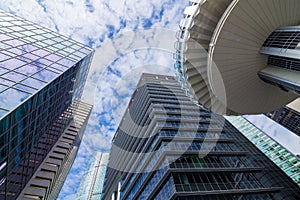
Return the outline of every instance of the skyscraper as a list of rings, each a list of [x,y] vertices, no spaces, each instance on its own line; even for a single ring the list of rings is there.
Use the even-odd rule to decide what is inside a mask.
[[[113,139],[113,143],[105,179],[104,189],[102,199],[175,199],[179,200],[190,199],[300,199],[300,187],[288,176],[222,116],[211,112],[196,103],[186,96],[184,91],[179,84],[173,77],[159,75],[143,74],[135,91]]]
[[[0,144],[0,199],[16,199],[48,154],[61,135],[70,124],[73,118],[73,113],[80,104],[79,100],[81,96],[93,53],[93,50],[81,44],[52,31],[26,20],[0,10]]]
[[[280,124],[285,127],[299,136],[300,136],[300,99],[297,99],[296,101],[288,105],[277,110],[266,114],[266,115],[272,119],[276,122]]]
[[[184,10],[184,18],[180,23],[180,29],[177,35],[178,40],[175,46],[177,50],[175,56],[177,61],[175,65],[182,77],[182,82],[187,82],[186,86],[201,104],[215,112],[223,114],[243,114],[266,113],[277,109],[287,104],[298,97],[300,93],[299,82],[300,78],[299,63],[300,29],[299,25],[300,15],[300,1],[296,0],[210,0],[190,0],[190,5]]]
[[[260,130],[253,124],[248,121],[248,120],[241,116],[227,116],[226,119],[232,124],[245,136],[260,150],[266,155],[280,168],[296,183],[300,186],[300,160],[297,156],[290,152],[284,147],[278,143],[276,141]]]
[[[91,158],[88,165],[88,169],[84,172],[84,174],[82,178],[76,194],[76,200],[97,200],[101,199],[102,191],[106,169],[107,167],[109,155],[108,153],[102,153],[98,152],[96,155]]]
[[[77,154],[83,135],[91,110],[92,106],[86,103],[80,102],[76,102],[78,103],[68,108],[67,112],[72,112],[72,119],[58,139],[50,150],[47,155],[26,185],[17,199],[57,199],[58,195],[71,168]],[[54,141],[54,137],[50,132],[48,136],[48,134],[42,136],[42,140],[39,140],[39,150],[45,147],[44,141],[51,137]],[[60,126],[60,124],[56,123],[56,128]]]

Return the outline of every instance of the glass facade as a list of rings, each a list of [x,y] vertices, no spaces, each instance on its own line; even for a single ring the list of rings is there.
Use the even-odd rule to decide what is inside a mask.
[[[288,151],[283,147],[264,133],[257,128],[243,117],[239,116],[240,117],[225,117],[242,133],[258,148],[266,155],[279,167],[296,183],[300,186],[300,160],[294,155]]]
[[[109,154],[107,153],[97,153],[96,155],[91,158],[89,162],[88,167],[83,176],[79,187],[78,188],[76,195],[76,200],[81,200],[86,199],[97,200],[101,199],[103,185],[104,183],[104,179],[108,161],[108,158]]]
[[[144,74],[141,79],[125,113],[113,140],[108,167],[105,180],[104,191],[102,199],[110,199],[112,194],[119,193],[121,199],[235,199],[300,199],[300,188],[277,166],[222,116],[213,113],[193,103],[181,88],[175,79],[167,76]]]
[[[299,136],[300,136],[300,113],[293,109],[286,106],[287,107],[283,107],[275,111],[271,112],[265,115],[267,116],[288,129]]]
[[[31,22],[0,10],[0,144],[0,199],[15,199],[21,190],[45,157],[59,136],[70,121],[72,117],[72,113],[63,114],[71,104],[81,97],[83,88],[93,53],[93,50],[81,44]],[[47,136],[43,146],[39,146],[39,142],[46,134]],[[63,124],[59,128],[55,127],[55,123]]]

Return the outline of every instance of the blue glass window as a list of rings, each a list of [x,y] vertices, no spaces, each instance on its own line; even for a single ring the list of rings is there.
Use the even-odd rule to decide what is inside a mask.
[[[1,75],[9,71],[10,70],[8,70],[4,68],[1,68],[0,66],[0,75]]]
[[[7,87],[7,86],[0,84],[0,93],[9,87]]]
[[[67,68],[59,64],[55,63],[51,65],[51,67],[59,70],[64,72],[65,71],[69,68]]]
[[[22,56],[32,60],[37,60],[39,57],[30,53],[27,53]]]
[[[17,84],[13,87],[21,90],[32,94],[38,90],[36,89],[35,89],[28,87],[24,85],[18,84]]]
[[[26,78],[27,77],[23,75],[12,71],[10,72],[9,72],[1,76],[4,78],[15,81],[16,82],[18,82]]]
[[[18,46],[26,44],[25,43],[17,39],[14,39],[5,41],[3,42],[12,46]]]
[[[61,59],[62,57],[55,54],[51,54],[45,57],[45,58],[54,62],[55,62]]]
[[[22,45],[20,48],[24,51],[27,52],[31,52],[37,49],[38,49],[38,48],[30,44],[24,44],[26,45]]]
[[[43,57],[50,54],[50,52],[42,49],[39,49],[32,52],[32,53],[41,57]]]
[[[60,60],[56,63],[58,63],[64,65],[68,67],[74,66],[73,65],[77,62],[67,59],[68,58],[64,58]]]
[[[22,92],[18,90],[11,88],[9,88],[9,89],[5,91],[0,94],[0,107],[5,109],[10,110],[17,106],[20,103],[30,96],[28,93]]]
[[[4,54],[0,53],[0,61],[6,60],[6,59],[10,58],[10,57]]]
[[[36,73],[33,77],[44,81],[48,82],[58,76],[59,75],[55,73],[45,69],[42,70]]]
[[[0,44],[0,48],[6,50],[4,49],[8,49],[12,47],[11,46],[3,43],[1,41]]]
[[[22,83],[31,87],[39,89],[46,85],[48,83],[41,81],[40,81],[36,79],[30,78],[25,79],[27,80],[22,81]]]
[[[26,65],[15,70],[15,71],[26,75],[30,75],[34,74],[43,69],[42,67],[31,64],[27,64],[29,65]]]
[[[15,84],[15,83],[9,80],[5,79],[4,79],[0,77],[0,83],[4,85],[11,86]]]
[[[11,37],[5,34],[0,34],[0,41],[12,39]]]
[[[0,62],[0,66],[5,67],[7,69],[15,69],[21,66],[26,64],[26,63],[22,61],[15,58],[11,58],[11,59],[4,61]]]

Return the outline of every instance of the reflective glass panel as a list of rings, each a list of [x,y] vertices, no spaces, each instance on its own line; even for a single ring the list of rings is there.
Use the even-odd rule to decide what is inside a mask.
[[[46,85],[47,83],[31,78],[27,78],[26,80],[22,81],[22,83],[31,87],[39,89]]]
[[[28,93],[22,92],[18,90],[11,88],[9,88],[9,89],[5,91],[0,94],[0,107],[5,109],[10,110],[17,106],[20,103],[30,96]]]

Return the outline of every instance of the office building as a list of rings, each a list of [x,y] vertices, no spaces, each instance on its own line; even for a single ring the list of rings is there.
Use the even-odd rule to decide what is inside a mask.
[[[71,168],[77,154],[83,135],[92,107],[92,106],[86,103],[81,102],[77,102],[74,106],[70,106],[66,112],[72,112],[72,119],[62,133],[59,138],[40,165],[26,185],[17,199],[57,199],[61,189]],[[54,137],[50,133],[48,136],[47,134],[43,136],[43,140],[39,140],[39,147],[42,147],[47,139],[47,137]],[[55,124],[55,126],[60,126],[60,124]]]
[[[99,152],[90,159],[87,170],[84,173],[77,191],[76,196],[76,200],[100,200],[101,198],[103,185],[104,183],[104,178],[108,162],[109,154],[107,153],[101,153]]]
[[[300,188],[300,158],[299,158],[277,142],[259,129],[253,124],[243,117],[241,116],[227,116],[226,119],[232,124],[245,136],[261,151],[266,155],[294,181]]]
[[[87,75],[93,53],[93,50],[81,44],[52,31],[26,20],[0,10],[0,144],[0,199],[16,199],[34,174],[62,134],[70,124],[73,118],[73,111],[79,106],[79,102]]]
[[[300,136],[300,99],[297,99],[297,100],[288,105],[277,110],[266,114],[266,115],[272,119],[276,122],[288,129],[299,136]]]
[[[193,199],[273,199],[300,199],[300,189],[297,184],[222,116],[211,112],[205,108],[195,103],[187,96],[179,83],[173,77],[149,74],[143,74],[133,95],[114,137],[109,159],[108,168],[106,173],[102,199],[128,199],[132,200],[139,199],[174,199],[178,200]]]
[[[244,114],[267,113],[275,110],[289,103],[298,97],[300,93],[300,64],[300,23],[300,1],[296,0],[210,0],[190,0],[190,5],[184,10],[184,18],[180,23],[180,29],[177,34],[178,40],[175,45],[176,49],[176,62],[175,66],[184,83],[200,104],[215,112],[223,114]]]

